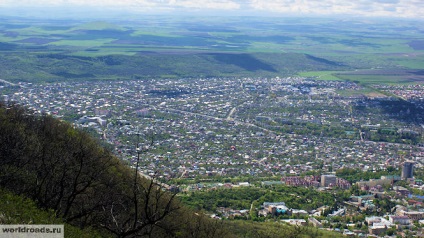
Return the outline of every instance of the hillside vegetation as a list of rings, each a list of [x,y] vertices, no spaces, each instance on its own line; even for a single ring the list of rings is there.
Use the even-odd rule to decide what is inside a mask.
[[[118,79],[181,78],[216,77],[273,77],[291,76],[298,73],[312,71],[347,71],[352,73],[341,75],[335,72],[332,79],[344,79],[354,81],[384,81],[388,77],[389,81],[402,81],[421,82],[422,78],[407,71],[421,71],[424,60],[422,50],[423,40],[415,33],[420,31],[422,25],[408,21],[395,21],[391,22],[359,19],[340,22],[338,19],[304,18],[264,18],[248,19],[236,17],[205,18],[201,16],[195,17],[157,16],[137,16],[137,18],[124,20],[111,18],[106,21],[93,21],[71,19],[57,21],[49,19],[32,19],[3,17],[0,23],[0,78],[14,82],[37,82]],[[356,70],[380,69],[375,76],[357,75]],[[407,72],[402,74],[379,75],[386,70]]]
[[[174,54],[150,53],[143,53],[133,56],[119,55],[97,56],[78,56],[66,54],[40,53],[16,53],[0,54],[0,69],[2,78],[14,82],[24,81],[29,82],[78,81],[94,80],[127,79],[171,78],[212,77],[269,77],[294,74],[301,69],[306,71],[319,70],[341,70],[347,68],[336,63],[302,54],[260,53],[218,53],[188,54],[178,53]]]
[[[71,125],[48,116],[34,116],[28,111],[20,106],[0,104],[0,192],[1,200],[9,206],[0,206],[1,223],[51,223],[56,224],[65,223],[67,237],[86,231],[93,236],[130,237],[140,236],[159,237],[315,237],[324,236],[324,232],[309,228],[302,228],[274,223],[250,223],[244,222],[236,223],[228,221],[214,220],[188,209],[178,201],[174,194],[167,191],[160,185],[135,175],[135,171],[124,165],[107,150],[101,147],[87,133],[73,129]]]
[[[144,180],[134,174],[129,167],[125,166],[109,152],[101,147],[85,133],[73,129],[68,123],[60,121],[48,116],[35,117],[23,108],[11,105],[7,106],[2,105],[0,112],[0,158],[1,162],[0,171],[0,186],[18,195],[22,195],[35,201],[39,208],[53,210],[58,218],[62,218],[66,222],[82,228],[91,227],[121,237],[140,235],[152,235],[156,237],[167,236],[189,231],[190,222],[180,223],[183,219],[175,219],[175,217],[190,217],[188,212],[174,199],[174,195],[166,192],[158,185],[150,181]]]
[[[39,209],[33,201],[25,197],[16,195],[12,193],[1,189],[0,192],[0,201],[2,201],[0,204],[0,224],[64,224],[63,219],[57,218],[53,210],[43,210]],[[80,229],[74,226],[65,223],[65,233],[66,237],[77,238],[89,238],[112,237],[106,233],[102,233],[91,228],[84,229]]]

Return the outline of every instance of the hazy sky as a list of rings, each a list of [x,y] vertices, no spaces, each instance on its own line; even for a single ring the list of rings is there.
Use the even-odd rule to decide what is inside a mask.
[[[0,8],[6,8],[13,7],[17,8],[28,7],[87,7],[85,8],[93,7],[105,9],[109,8],[128,11],[151,12],[217,12],[231,14],[240,14],[244,13],[248,14],[257,13],[262,15],[266,14],[297,15],[343,15],[366,16],[400,17],[417,18],[424,18],[424,0],[0,0]]]

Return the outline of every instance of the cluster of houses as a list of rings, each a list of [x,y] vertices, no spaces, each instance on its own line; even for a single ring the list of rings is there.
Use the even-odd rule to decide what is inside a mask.
[[[156,79],[137,81],[73,82],[45,84],[20,83],[13,94],[2,95],[2,99],[17,102],[40,114],[44,113],[73,122],[76,127],[94,129],[101,139],[113,146],[114,153],[133,167],[138,157],[137,145],[143,146],[153,134],[153,148],[140,155],[140,172],[147,176],[159,174],[157,179],[165,182],[176,178],[185,179],[245,176],[255,177],[264,176],[282,176],[282,180],[263,182],[264,185],[283,184],[294,186],[350,189],[351,183],[335,176],[332,172],[344,168],[353,168],[368,171],[384,170],[389,167],[402,168],[402,176],[387,176],[374,180],[356,182],[357,187],[368,195],[351,197],[345,204],[365,211],[374,209],[373,200],[384,195],[384,189],[389,186],[396,194],[394,198],[407,203],[405,207],[397,207],[395,213],[387,218],[368,218],[370,234],[382,234],[393,226],[409,227],[413,222],[421,222],[424,218],[423,199],[410,193],[410,189],[399,186],[392,187],[393,183],[402,179],[406,179],[412,188],[424,189],[423,181],[412,177],[412,167],[403,162],[407,159],[415,167],[423,167],[424,149],[420,144],[377,142],[371,140],[371,134],[388,128],[395,133],[421,133],[422,126],[403,122],[396,119],[397,114],[407,115],[422,107],[423,86],[374,86],[382,90],[393,93],[407,100],[413,100],[414,108],[405,108],[401,112],[379,113],[388,108],[379,108],[383,103],[394,99],[386,97],[371,99],[361,95],[343,96],[336,93],[341,90],[361,90],[360,86],[351,82],[321,81],[296,77],[276,78],[265,79],[242,78],[238,79],[213,78],[209,79]],[[320,208],[310,212],[288,208],[282,203],[266,203],[258,213],[262,215],[283,214],[298,216],[299,219],[286,221],[293,224],[313,224],[319,228],[322,224],[313,217],[322,214]],[[251,186],[245,182],[240,184],[220,183],[213,185],[197,183],[185,187],[188,191],[195,190]],[[331,126],[344,129],[334,136],[307,130],[308,127],[318,129]],[[250,211],[221,208],[220,213],[226,216],[245,216]],[[326,173],[320,176],[299,176],[305,172],[320,170]],[[345,214],[346,209],[342,208],[329,215],[335,217]],[[371,110],[356,110],[355,108],[374,108]],[[308,216],[308,221],[301,218]]]
[[[351,125],[380,125],[402,123],[395,120],[384,119],[377,114],[352,110],[356,106],[379,105],[375,100],[367,100],[362,96],[337,96],[337,90],[357,90],[361,87],[351,82],[321,81],[296,77],[279,78],[259,79],[246,78],[236,79],[215,78],[209,79],[155,79],[139,81],[107,81],[94,84],[86,82],[67,82],[47,84],[28,84],[22,83],[15,93],[5,96],[8,100],[15,101],[28,107],[38,113],[45,113],[73,121],[76,127],[85,127],[97,131],[99,137],[114,147],[116,154],[131,165],[135,163],[137,156],[135,145],[140,131],[142,138],[154,134],[154,149],[143,154],[139,169],[145,174],[160,174],[162,181],[178,178],[252,176],[298,176],[305,172],[319,169],[330,172],[342,168],[358,168],[365,171],[385,169],[390,166],[398,167],[406,155],[415,162],[415,166],[421,167],[424,156],[422,148],[408,144],[374,142],[366,140],[368,135],[348,128],[342,135],[346,138],[334,138],[312,133],[302,134],[305,124],[319,126],[340,125],[347,128]],[[316,186],[316,180],[305,181],[293,179],[289,183]],[[338,179],[330,185],[348,188],[346,181]],[[400,124],[401,128],[420,131],[412,125]],[[362,140],[350,136],[363,135]]]
[[[413,163],[407,161],[402,164],[402,176],[392,175],[383,176],[379,179],[373,179],[366,181],[360,181],[355,184],[362,192],[366,192],[366,195],[351,196],[348,201],[344,201],[344,206],[337,210],[328,212],[329,207],[325,206],[309,211],[290,208],[286,206],[285,202],[265,202],[257,212],[259,216],[267,217],[271,216],[276,217],[281,215],[290,216],[290,219],[281,219],[281,222],[285,222],[293,225],[304,226],[308,225],[324,229],[333,218],[344,216],[350,216],[354,214],[366,214],[370,212],[374,213],[378,212],[380,208],[375,201],[381,199],[388,198],[396,204],[385,216],[368,216],[361,221],[368,230],[358,229],[358,223],[346,224],[348,226],[352,226],[352,229],[347,229],[341,230],[337,228],[332,229],[341,232],[346,236],[362,237],[366,236],[377,237],[396,233],[401,235],[405,231],[413,229],[416,236],[420,236],[421,229],[414,229],[418,225],[424,225],[424,196],[415,195],[411,194],[411,189],[422,181],[413,178]],[[331,186],[332,183],[337,184],[337,177],[333,174],[325,174],[320,176],[313,176],[313,175],[302,177],[296,176],[288,177],[284,177],[279,181],[266,181],[262,182],[262,186],[268,186],[285,184],[292,186],[314,187],[323,186]],[[220,208],[231,212],[224,213],[227,218],[238,216],[248,216],[250,211],[246,210],[234,210],[227,208]],[[409,183],[410,188],[394,185],[397,182],[402,180]],[[322,218],[323,214],[328,214],[326,220],[317,220],[317,216]],[[386,193],[391,190],[395,193]]]
[[[415,226],[414,221],[424,225],[424,212],[412,211],[408,211],[408,208],[400,205],[396,205],[393,215],[381,216],[367,216],[364,221],[368,228],[368,236],[376,236],[385,235],[388,229],[393,228],[398,231],[411,229]],[[284,202],[264,202],[258,212],[258,215],[266,217],[271,216],[287,215],[293,217],[289,219],[281,219],[281,222],[285,222],[292,225],[303,226],[309,225],[319,228],[324,229],[324,224],[328,223],[328,220],[324,220],[320,221],[315,218],[318,216],[322,216],[324,210],[328,210],[329,206],[324,206],[310,212],[303,210],[288,208]],[[247,217],[249,215],[250,211],[246,209],[242,210],[221,207],[216,210],[220,216],[213,214],[211,217],[219,219],[224,218]],[[333,230],[341,232],[346,236],[351,236],[355,237],[359,236],[365,237],[367,232],[363,230],[348,229],[342,230],[336,228]],[[340,209],[328,215],[328,217],[345,216],[346,209]],[[364,201],[369,201],[370,197],[364,196],[356,196],[351,198],[351,200],[360,203]]]
[[[324,174],[326,175],[316,176],[312,175],[308,176],[286,176],[281,179],[282,183],[286,185],[292,186],[313,187],[317,188],[319,187],[330,188],[337,187],[343,189],[348,189],[351,187],[351,183],[348,181],[342,178],[338,178],[335,174]]]
[[[388,229],[393,228],[397,230],[408,230],[414,227],[414,222],[418,222],[420,224],[424,224],[424,212],[402,212],[401,209],[399,213],[397,208],[396,215],[392,215],[386,216],[389,218],[383,217],[378,217],[374,216],[370,217],[366,217],[365,221],[368,224],[369,234],[378,236],[384,234]]]
[[[416,101],[417,100],[423,101],[424,99],[424,86],[422,85],[417,84],[413,85],[381,85],[375,86],[376,88],[389,92],[406,100]]]
[[[288,208],[285,204],[284,202],[264,202],[262,206],[262,209],[258,211],[258,215],[261,216],[266,216],[270,215],[274,216],[283,215],[287,215],[291,216],[300,217],[308,216],[309,214],[307,211],[303,210]]]

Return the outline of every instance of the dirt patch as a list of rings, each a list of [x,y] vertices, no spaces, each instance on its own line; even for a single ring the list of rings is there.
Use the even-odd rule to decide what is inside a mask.
[[[371,93],[367,93],[364,95],[370,98],[376,98],[389,97],[385,95],[377,92],[369,92]]]

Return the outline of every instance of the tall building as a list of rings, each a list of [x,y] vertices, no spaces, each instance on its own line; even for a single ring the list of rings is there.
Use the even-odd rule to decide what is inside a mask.
[[[321,186],[324,187],[329,187],[331,183],[332,186],[336,186],[337,180],[336,176],[334,175],[322,175],[321,178]]]
[[[402,169],[401,178],[404,179],[413,178],[413,167],[414,163],[412,162],[404,162],[403,165]]]

